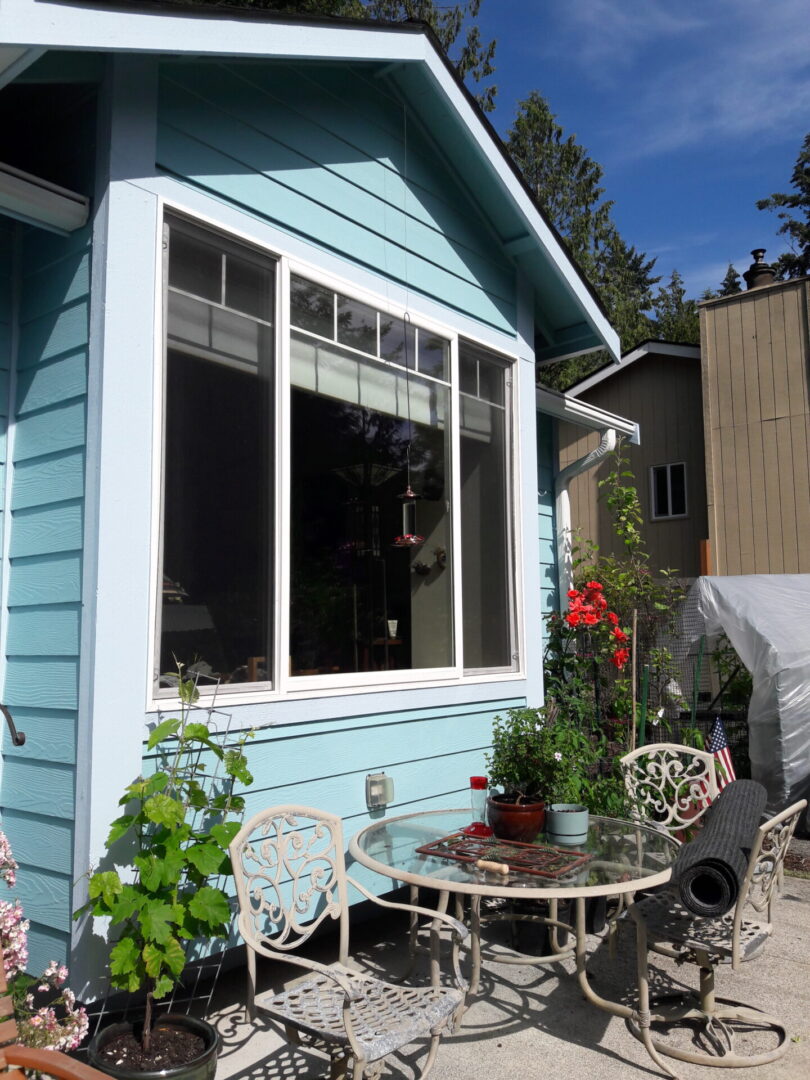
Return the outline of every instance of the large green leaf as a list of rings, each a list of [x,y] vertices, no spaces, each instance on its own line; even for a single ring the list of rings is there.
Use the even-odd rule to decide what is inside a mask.
[[[124,885],[120,894],[111,908],[109,913],[113,923],[118,924],[127,920],[143,905],[145,898],[138,888],[132,885]]]
[[[238,822],[226,822],[211,827],[210,832],[213,839],[223,848],[227,848],[231,841],[238,832],[241,826]]]
[[[158,901],[147,904],[142,908],[140,919],[142,932],[147,940],[161,944],[165,944],[172,935],[172,924],[174,917],[172,906],[166,903]]]
[[[142,980],[139,971],[141,960],[140,952],[137,945],[133,939],[124,937],[113,948],[110,955],[110,970],[115,986],[134,992],[139,989]]]
[[[164,974],[164,967],[175,976],[179,975],[185,967],[186,959],[184,951],[179,941],[173,935],[163,944],[149,943],[144,947],[143,954],[147,973],[151,978],[155,979]]]
[[[135,820],[135,815],[128,814],[123,815],[112,822],[106,843],[108,848],[114,844],[120,838],[127,833]]]
[[[229,750],[225,756],[225,766],[227,773],[236,779],[246,787],[249,787],[253,781],[253,777],[248,769],[246,756],[240,750]]]
[[[205,924],[216,933],[221,933],[230,920],[230,910],[226,896],[221,890],[208,886],[204,886],[194,895],[189,904],[191,914]]]
[[[144,787],[144,797],[148,797],[156,793],[164,790],[169,782],[169,777],[165,771],[159,771],[148,778]]]
[[[137,856],[132,860],[140,873],[140,879],[145,889],[152,893],[158,891],[163,883],[163,875],[162,862],[153,854],[145,856]]]
[[[156,794],[147,800],[144,806],[144,813],[149,820],[158,824],[164,825],[169,828],[178,827],[184,822],[185,810],[183,804],[164,794]]]
[[[91,900],[98,899],[107,907],[111,907],[115,901],[115,897],[122,892],[123,887],[118,874],[114,870],[95,873],[90,879],[88,887],[88,894]]]
[[[176,733],[180,726],[180,719],[168,719],[158,724],[151,732],[147,744],[147,749],[151,750],[166,738]]]
[[[205,877],[209,876],[217,872],[221,864],[223,856],[221,848],[216,843],[203,843],[189,847],[186,851],[187,858],[198,871]]]
[[[156,981],[153,991],[153,997],[158,1000],[170,993],[174,986],[174,981],[167,975],[161,975]]]

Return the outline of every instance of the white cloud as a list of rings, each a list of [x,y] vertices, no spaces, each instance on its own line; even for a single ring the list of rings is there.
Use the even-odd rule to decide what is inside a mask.
[[[622,143],[622,157],[655,155],[712,140],[775,139],[794,129],[804,134],[810,115],[810,9],[806,0],[781,0],[769,4],[754,0],[681,0],[677,5],[661,0],[571,0],[564,6],[554,7],[558,49],[563,44],[582,77],[598,88],[615,91],[626,83],[622,96],[626,101],[612,135]]]

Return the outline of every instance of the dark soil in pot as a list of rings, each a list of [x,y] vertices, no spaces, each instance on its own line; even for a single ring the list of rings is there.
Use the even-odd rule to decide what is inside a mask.
[[[206,1022],[188,1016],[166,1014],[158,1019],[153,1028],[149,1054],[143,1052],[141,1041],[141,1025],[125,1023],[114,1024],[98,1032],[88,1048],[88,1063],[112,1076],[128,1080],[133,1077],[145,1080],[155,1077],[172,1077],[185,1080],[213,1080],[219,1048],[219,1037],[214,1028]]]

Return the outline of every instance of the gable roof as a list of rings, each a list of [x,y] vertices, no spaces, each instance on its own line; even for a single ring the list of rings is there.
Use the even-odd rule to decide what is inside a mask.
[[[375,21],[303,17],[262,11],[144,2],[132,4],[108,0],[100,6],[68,0],[1,0],[0,21],[0,88],[50,49],[207,57],[231,57],[375,63],[419,114],[420,120],[464,181],[499,238],[504,250],[534,286],[535,322],[541,332],[543,358],[556,359],[604,347],[618,360],[619,341],[599,300],[529,190],[495,132],[424,24],[389,24]]]
[[[577,396],[628,368],[641,359],[652,355],[686,359],[700,359],[700,347],[696,345],[688,345],[649,339],[622,356],[618,363],[606,365],[569,388],[565,393],[570,396]]]

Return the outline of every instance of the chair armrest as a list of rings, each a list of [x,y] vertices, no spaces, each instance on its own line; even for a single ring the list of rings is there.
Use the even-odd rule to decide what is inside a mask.
[[[58,1078],[58,1080],[110,1080],[106,1074],[59,1051],[49,1049],[33,1048],[18,1044],[3,1047],[3,1053],[9,1065],[34,1070],[47,1076]]]
[[[347,875],[346,879],[353,886],[366,898],[385,908],[420,914],[432,919],[438,919],[450,927],[459,937],[460,941],[464,941],[469,935],[469,930],[463,923],[450,915],[426,908],[409,904],[396,903],[384,900],[369,891],[353,878]]]

